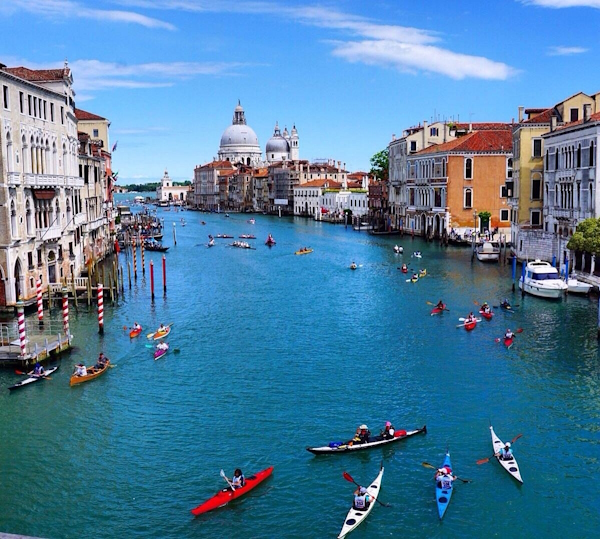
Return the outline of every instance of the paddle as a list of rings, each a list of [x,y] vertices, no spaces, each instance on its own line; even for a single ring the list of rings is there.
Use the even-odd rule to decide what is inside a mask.
[[[465,323],[457,325],[456,328],[464,327],[465,326],[469,323],[472,323],[470,322],[465,322]],[[481,319],[475,318],[474,317],[473,322],[478,322],[478,323],[482,321]],[[461,320],[460,317],[459,320]],[[464,318],[463,320],[465,320]]]
[[[34,376],[32,371],[29,373],[18,370],[15,369],[15,374],[19,375],[30,376]],[[46,379],[51,379],[50,376],[46,376],[40,375],[36,377],[48,378]]]
[[[513,333],[518,334],[519,334],[523,332],[523,328],[519,328]],[[503,339],[501,338],[496,338],[495,341],[496,342],[498,343],[499,342]]]
[[[359,487],[361,487],[352,477],[348,473],[344,471],[343,474],[344,479],[348,481],[353,483]],[[373,499],[381,505],[385,507],[391,507],[391,505],[379,501],[377,497],[372,497]]]
[[[490,459],[496,456],[497,453],[494,453],[493,455],[487,458],[481,459],[477,461],[476,462],[477,465],[480,465],[489,462]],[[523,434],[519,434],[513,438],[510,443],[512,444],[521,437],[523,436]]]
[[[233,485],[226,476],[223,469],[220,470],[220,475],[222,478],[226,480],[233,492],[235,489]]]
[[[422,466],[426,467],[427,468],[435,469],[437,470],[438,468],[426,462],[422,462]],[[471,483],[472,481],[473,480],[463,479],[457,476],[453,476],[457,479],[463,482],[464,483]]]

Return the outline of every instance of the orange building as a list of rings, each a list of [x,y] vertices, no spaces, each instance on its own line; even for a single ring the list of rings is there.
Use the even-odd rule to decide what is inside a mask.
[[[414,230],[416,234],[438,237],[454,228],[458,233],[474,227],[476,220],[478,229],[497,227],[508,231],[510,227],[510,210],[508,206],[505,183],[512,170],[512,137],[510,124],[503,124],[501,129],[494,123],[494,128],[472,131],[452,141],[429,147],[409,156],[407,160],[407,202],[406,220],[403,224],[406,231]],[[487,223],[474,216],[474,212],[488,212],[492,215]]]

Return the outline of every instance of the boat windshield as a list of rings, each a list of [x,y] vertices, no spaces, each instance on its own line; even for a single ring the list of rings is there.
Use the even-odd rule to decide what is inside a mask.
[[[542,281],[543,280],[555,280],[559,278],[557,274],[558,273],[533,273],[531,278],[534,280]]]

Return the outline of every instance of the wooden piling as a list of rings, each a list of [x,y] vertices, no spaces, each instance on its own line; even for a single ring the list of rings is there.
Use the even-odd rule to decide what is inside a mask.
[[[77,291],[75,281],[73,277],[72,279],[72,290],[74,302],[74,305],[77,312],[78,310],[78,306]]]
[[[128,274],[128,280],[130,290],[132,288],[131,277],[131,265],[130,261],[127,262]]]

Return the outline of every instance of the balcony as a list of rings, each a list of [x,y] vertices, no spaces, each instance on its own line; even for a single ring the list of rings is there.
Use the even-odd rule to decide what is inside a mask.
[[[106,223],[106,221],[104,217],[99,217],[95,219],[88,222],[84,224],[84,232],[89,233],[95,230],[96,230],[102,226]]]
[[[62,234],[62,228],[58,225],[54,225],[47,228],[40,229],[36,231],[36,237],[37,241],[52,241],[56,240],[60,238]]]
[[[82,212],[75,215],[73,221],[75,227],[81,226],[87,222],[87,217],[85,213]]]
[[[38,188],[65,187],[84,187],[84,181],[82,178],[69,176],[48,174],[39,174],[25,173],[23,176],[24,180],[23,185],[27,187]],[[10,173],[14,175],[19,173]]]
[[[572,219],[575,217],[575,213],[580,213],[577,211],[572,209],[554,208],[548,208],[546,215],[551,216],[558,219]]]
[[[20,180],[20,173],[16,172],[8,172],[7,175],[7,184],[10,186],[16,186],[20,185],[21,181]]]

